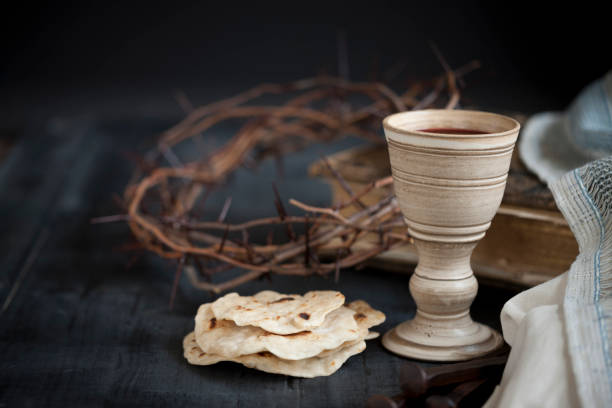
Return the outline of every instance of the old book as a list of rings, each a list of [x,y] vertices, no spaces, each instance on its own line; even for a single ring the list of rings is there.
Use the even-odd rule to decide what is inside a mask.
[[[541,283],[566,271],[578,253],[577,243],[565,220],[556,207],[552,195],[546,186],[526,170],[519,160],[515,150],[503,201],[485,237],[477,246],[472,257],[472,266],[481,282],[531,286]],[[334,169],[339,172],[353,191],[359,191],[372,181],[390,175],[388,153],[384,145],[349,149],[329,157],[329,162]],[[375,267],[409,273],[418,259],[415,248],[411,243],[388,251],[369,262]],[[323,178],[331,185],[334,203],[346,200],[348,195],[324,163],[316,162],[309,169],[310,175]],[[380,191],[371,191],[362,200],[366,205],[378,201],[385,193]],[[357,209],[348,207],[343,215],[348,215]],[[372,234],[371,241],[378,240],[377,234]],[[369,245],[366,239],[361,245]]]

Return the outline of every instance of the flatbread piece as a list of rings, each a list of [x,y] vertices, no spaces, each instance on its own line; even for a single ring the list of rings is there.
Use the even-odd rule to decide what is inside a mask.
[[[252,368],[271,373],[288,375],[296,377],[311,378],[321,376],[329,376],[338,370],[348,358],[363,351],[366,348],[365,341],[360,340],[345,347],[340,347],[335,351],[320,357],[313,357],[301,360],[287,360],[279,358],[270,353],[265,352],[230,358],[220,356],[206,353],[202,351],[196,341],[194,332],[190,332],[183,340],[184,354],[189,363],[196,365],[210,365],[222,361],[231,361],[240,363],[247,367]]]
[[[267,351],[283,359],[292,360],[299,360],[315,356],[328,349],[335,349],[346,342],[363,338],[367,333],[367,329],[363,330],[357,323],[354,317],[355,311],[343,306],[329,313],[321,325],[309,331],[304,331],[287,335],[280,335],[268,332],[259,327],[251,326],[237,326],[234,322],[227,320],[220,320],[214,315],[210,304],[203,304],[199,309],[195,319],[195,334],[197,342],[203,352],[211,354],[233,357]]]
[[[304,295],[285,295],[270,290],[260,292],[253,296],[241,296],[236,293],[230,293],[218,299],[212,303],[212,309],[214,316],[218,319],[233,320],[237,326],[257,326],[271,333],[286,335],[316,328],[322,324],[327,314],[343,305],[345,300],[344,295],[336,291],[314,291],[308,292]]]

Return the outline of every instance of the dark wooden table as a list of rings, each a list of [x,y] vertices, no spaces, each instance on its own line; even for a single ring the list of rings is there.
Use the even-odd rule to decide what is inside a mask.
[[[183,278],[173,311],[168,306],[174,270],[174,265],[149,255],[136,259],[131,268],[126,267],[136,254],[116,250],[131,238],[124,224],[90,225],[91,217],[118,213],[110,196],[121,192],[134,166],[120,152],[138,149],[169,124],[154,120],[128,120],[100,122],[76,120],[56,120],[26,129],[0,163],[0,349],[0,407],[25,406],[217,406],[272,407],[276,406],[333,407],[362,406],[371,394],[396,394],[399,390],[398,369],[405,360],[386,351],[377,340],[369,341],[366,351],[351,358],[334,376],[312,379],[300,379],[254,371],[229,362],[206,367],[189,366],[182,356],[182,337],[193,328],[193,318],[199,304],[213,300],[209,294],[194,290]],[[257,281],[238,288],[241,294],[252,294],[267,287],[282,292],[302,293],[314,289],[340,289],[349,300],[364,299],[387,314],[387,321],[377,329],[383,332],[414,314],[414,304],[408,292],[408,275],[386,273],[373,269],[343,270],[339,283],[322,277],[296,278],[274,276],[271,281]],[[272,163],[265,163],[257,173],[240,170],[229,186],[212,200],[209,215],[216,213],[231,190],[234,199],[229,219],[237,221],[274,212],[270,184],[276,177]],[[331,195],[324,184],[306,177],[306,166],[322,152],[316,147],[286,161],[285,179],[277,183],[284,200],[292,197],[318,205],[328,202]],[[482,286],[473,308],[474,318],[499,328],[498,316],[504,302],[515,293],[509,290]],[[352,142],[343,142],[323,149],[324,154],[348,147]]]

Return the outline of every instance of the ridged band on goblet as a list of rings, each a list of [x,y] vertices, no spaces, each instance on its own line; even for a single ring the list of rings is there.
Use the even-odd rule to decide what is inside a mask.
[[[484,235],[502,200],[514,145],[519,127],[517,122],[507,117],[483,112],[465,111],[431,110],[433,111],[405,112],[387,117],[384,122],[396,196],[419,254],[419,262],[410,282],[410,289],[417,306],[417,314],[413,320],[403,323],[383,338],[386,347],[399,354],[430,360],[463,360],[490,351],[501,343],[501,337],[490,328],[473,322],[469,313],[469,308],[477,292],[477,283],[470,266],[470,256],[477,243]],[[447,134],[422,131],[431,128],[477,129],[481,134]]]

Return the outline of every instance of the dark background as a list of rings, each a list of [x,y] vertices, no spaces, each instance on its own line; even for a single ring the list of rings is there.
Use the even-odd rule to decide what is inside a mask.
[[[323,72],[337,74],[337,39],[339,31],[346,34],[351,80],[368,80],[384,72],[395,64],[406,64],[402,79],[429,77],[442,71],[430,48],[428,41],[435,42],[453,68],[477,58],[484,68],[469,77],[464,102],[485,108],[530,112],[551,109],[562,109],[583,86],[604,74],[612,65],[602,11],[584,2],[563,6],[557,2],[546,8],[530,3],[471,1],[429,1],[328,2],[310,1],[240,3],[231,1],[199,2],[71,2],[29,3],[3,8],[3,61],[0,66],[1,109],[4,123],[30,120],[38,116],[87,114],[106,115],[179,115],[180,111],[172,96],[175,89],[182,89],[198,104],[233,93],[263,81],[286,81]]]

